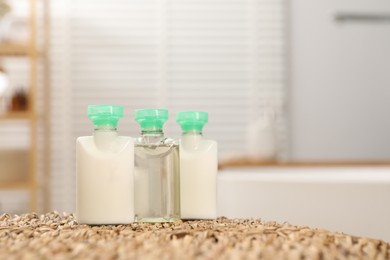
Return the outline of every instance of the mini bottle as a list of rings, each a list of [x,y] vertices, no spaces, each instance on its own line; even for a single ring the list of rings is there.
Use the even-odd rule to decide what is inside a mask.
[[[180,219],[180,200],[179,159],[179,147],[176,141],[164,137],[163,127],[164,122],[168,120],[168,111],[164,109],[143,109],[135,111],[135,120],[141,125],[141,136],[135,140],[135,219],[139,222],[172,222]]]
[[[90,224],[124,224],[134,222],[134,140],[130,137],[118,136],[116,127],[119,119],[123,117],[123,107],[119,106],[102,105],[88,106],[88,117],[93,121],[94,127],[93,136],[78,137],[76,144],[76,184],[77,188],[76,203],[76,216],[79,223]]]
[[[181,217],[184,219],[212,219],[216,218],[217,212],[217,173],[218,169],[217,148],[217,142],[213,140],[207,140],[203,139],[202,132],[203,127],[208,121],[208,114],[205,112],[178,112],[176,120],[181,126],[182,130],[182,136],[180,142],[180,177],[181,199]]]
[[[259,117],[258,117],[250,123],[249,122],[246,134],[247,140],[246,139],[247,144],[248,158],[253,160],[267,162],[271,162],[276,160],[278,151],[277,146],[277,136],[276,121],[275,113],[271,107],[265,107]]]

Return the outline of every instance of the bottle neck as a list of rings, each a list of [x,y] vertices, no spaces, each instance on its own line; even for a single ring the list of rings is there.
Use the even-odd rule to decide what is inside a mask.
[[[189,150],[189,151],[196,150],[198,149],[203,139],[202,133],[201,131],[193,130],[188,130],[190,131],[185,131],[182,133],[181,144],[183,148]]]
[[[162,129],[142,129],[141,134],[141,136],[164,136],[164,133]]]
[[[161,142],[164,138],[164,134],[162,129],[142,129],[141,133],[140,142],[146,144],[157,144]]]
[[[182,134],[183,136],[192,135],[197,135],[202,136],[202,131],[196,130],[185,130],[187,131],[183,131]]]
[[[114,140],[118,137],[117,129],[111,126],[112,127],[102,127],[98,126],[100,127],[95,128],[93,133],[93,137],[96,145],[99,149],[105,150],[109,148]]]
[[[94,129],[95,133],[97,131],[117,131],[117,130],[116,126],[114,126],[110,124],[102,124],[98,125],[94,125]]]

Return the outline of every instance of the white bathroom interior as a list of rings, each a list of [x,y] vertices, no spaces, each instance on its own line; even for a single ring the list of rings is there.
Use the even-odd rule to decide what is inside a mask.
[[[75,212],[75,141],[78,136],[90,135],[93,127],[85,112],[89,104],[116,104],[125,106],[125,116],[118,125],[119,134],[135,137],[139,136],[139,128],[133,118],[135,109],[157,107],[170,109],[170,119],[164,128],[166,137],[180,137],[180,128],[174,119],[176,111],[199,110],[209,112],[209,121],[203,132],[204,137],[218,141],[220,169],[218,175],[218,215],[234,218],[257,218],[325,229],[390,241],[390,208],[388,204],[390,197],[390,15],[390,2],[385,0],[227,0],[146,0],[142,1],[44,0],[0,0],[0,213],[20,213],[29,211],[30,194],[18,186],[4,184],[17,177],[24,178],[31,165],[37,169],[37,211]],[[36,42],[39,58],[36,76],[37,88],[33,96],[37,114],[36,141],[32,142],[28,120],[22,117],[11,117],[6,115],[19,107],[11,102],[17,93],[30,91],[31,62],[22,55],[10,55],[6,50],[10,43],[29,41],[29,14],[32,1],[36,4]],[[32,165],[26,152],[31,143],[37,143]]]

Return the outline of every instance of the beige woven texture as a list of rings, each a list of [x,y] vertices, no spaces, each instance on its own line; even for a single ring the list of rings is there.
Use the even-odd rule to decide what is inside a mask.
[[[73,215],[63,214],[54,212],[43,215],[29,214],[11,216],[7,214],[0,215],[0,259],[186,259],[338,259],[390,259],[390,244],[383,241],[357,237],[306,227],[249,219],[235,219],[219,218],[213,221],[179,221],[175,223],[162,223],[157,224],[137,223],[126,225],[91,226],[77,224]]]

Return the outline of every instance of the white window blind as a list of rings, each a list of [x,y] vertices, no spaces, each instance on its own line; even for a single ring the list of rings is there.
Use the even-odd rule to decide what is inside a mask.
[[[273,104],[278,116],[279,139],[282,145],[285,131],[283,117],[284,95],[284,23],[283,19],[284,5],[282,0],[154,0],[132,1],[119,0],[103,1],[86,0],[72,1],[52,0],[52,54],[51,58],[53,99],[52,108],[52,196],[52,207],[58,210],[73,211],[75,195],[75,140],[79,136],[92,134],[92,125],[86,114],[86,107],[90,104],[118,104],[126,106],[126,113],[118,127],[122,135],[139,136],[139,127],[133,120],[133,110],[138,108],[163,107],[170,109],[170,119],[165,128],[166,135],[179,138],[180,128],[175,122],[175,112],[182,110],[201,110],[209,112],[209,122],[204,130],[205,137],[218,140],[220,156],[245,153],[246,146],[245,139],[247,124],[258,115],[260,110],[267,104]]]

